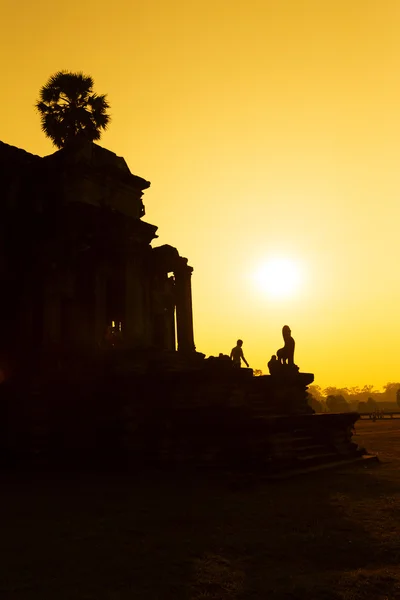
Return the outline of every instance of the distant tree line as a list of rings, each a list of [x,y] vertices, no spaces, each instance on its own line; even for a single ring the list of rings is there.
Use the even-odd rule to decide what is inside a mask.
[[[373,385],[365,385],[364,387],[338,388],[332,386],[325,388],[315,385],[309,386],[309,405],[317,412],[348,412],[352,411],[363,412],[373,412],[377,409],[400,409],[400,383],[396,382],[389,382],[383,387],[383,391],[375,390]]]
[[[373,412],[378,409],[391,410],[400,410],[400,382],[388,382],[381,391],[374,389],[374,385],[364,385],[363,387],[339,388],[331,386],[324,388],[317,385],[312,385],[308,387],[308,404],[317,412],[350,412],[354,411],[366,413]],[[263,371],[257,368],[254,372],[255,376],[263,375]]]

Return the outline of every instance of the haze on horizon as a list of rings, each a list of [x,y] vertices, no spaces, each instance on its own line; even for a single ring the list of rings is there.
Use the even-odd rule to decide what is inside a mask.
[[[59,6],[44,0],[39,5],[3,3],[1,47],[2,65],[0,140],[43,156],[56,150],[43,135],[34,105],[41,87],[54,72],[65,69],[93,75],[97,93],[107,93],[113,121],[99,143],[125,158],[132,172],[153,182],[144,196],[146,220],[159,226],[157,244],[172,243],[194,268],[193,295],[196,347],[205,354],[229,353],[239,336],[244,340],[244,353],[251,367],[265,370],[268,359],[282,345],[281,328],[289,323],[296,342],[295,361],[302,371],[314,372],[317,386],[381,385],[398,379],[397,345],[400,338],[400,273],[397,265],[400,183],[400,4],[395,0],[324,0],[250,0],[246,3],[232,1],[150,0],[137,6],[125,0],[111,6],[102,0]],[[268,293],[254,282],[254,274],[272,259],[288,260],[302,271],[298,286],[284,297]]]

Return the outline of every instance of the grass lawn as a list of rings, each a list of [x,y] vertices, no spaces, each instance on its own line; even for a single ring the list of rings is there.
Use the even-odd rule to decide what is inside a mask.
[[[5,476],[1,477],[1,508],[0,595],[1,599],[42,600],[86,599],[105,600],[249,600],[268,599],[291,600],[370,600],[400,599],[400,420],[358,421],[355,439],[370,451],[379,453],[380,465],[321,472],[277,482],[255,482],[239,485],[224,477],[203,478],[191,476],[157,474],[134,476]]]

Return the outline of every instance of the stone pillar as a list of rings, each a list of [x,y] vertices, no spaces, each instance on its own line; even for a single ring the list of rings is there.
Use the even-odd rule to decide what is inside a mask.
[[[73,305],[73,312],[72,335],[73,345],[79,350],[91,350],[95,345],[96,319],[96,274],[90,260],[81,260],[75,273],[75,289]]]
[[[163,350],[176,351],[175,340],[175,283],[173,278],[169,279],[166,273],[159,273],[154,275],[151,281],[151,295],[152,345],[156,348]]]
[[[153,331],[153,323],[151,289],[151,279],[148,272],[145,271],[141,281],[143,297],[143,311],[142,316],[143,338],[143,346],[147,348],[152,347]]]
[[[22,348],[25,346],[39,350],[43,344],[44,308],[44,281],[43,272],[39,269],[32,267],[32,271],[26,279],[23,285],[21,286],[20,303],[18,307],[17,318],[14,328],[14,336],[17,340],[17,348]]]
[[[57,274],[48,274],[44,283],[43,296],[43,336],[42,334],[43,345],[47,348],[51,348],[57,346],[60,341],[61,326],[60,295],[57,278]]]
[[[166,333],[165,346],[167,350],[176,351],[175,326],[175,282],[173,277],[167,279],[166,285],[167,287],[165,323],[165,329]]]
[[[126,299],[125,322],[123,325],[123,337],[128,347],[143,346],[145,341],[144,299],[143,279],[139,263],[137,257],[133,256],[129,256],[126,265]]]
[[[177,322],[178,351],[187,353],[195,351],[193,328],[192,301],[191,284],[191,276],[193,268],[187,265],[187,259],[179,257],[177,266],[174,271],[175,281],[176,314]]]
[[[95,341],[97,347],[102,347],[104,343],[106,328],[108,324],[107,319],[107,306],[106,292],[107,270],[107,265],[102,261],[97,263],[95,274],[95,326],[94,324],[95,332]]]

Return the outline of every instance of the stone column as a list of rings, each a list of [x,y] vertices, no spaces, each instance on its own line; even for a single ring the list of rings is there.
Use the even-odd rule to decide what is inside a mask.
[[[178,262],[174,271],[175,281],[176,314],[177,324],[178,351],[187,353],[195,351],[193,328],[192,301],[191,284],[191,276],[193,268],[187,265],[187,259],[179,257]]]
[[[176,351],[175,326],[175,282],[173,277],[167,279],[166,285],[167,289],[166,304],[165,325],[166,335],[165,346],[167,350]]]
[[[73,314],[72,331],[72,336],[73,344],[77,349],[88,350],[92,350],[95,345],[96,325],[96,279],[94,267],[89,257],[82,257],[76,269],[73,270],[75,277],[75,285],[72,314]]]
[[[97,347],[103,347],[105,335],[107,324],[106,289],[107,271],[107,264],[103,261],[99,261],[96,266],[95,277],[95,310],[94,308],[95,316],[95,339]]]
[[[61,321],[60,316],[60,296],[57,273],[48,273],[46,280],[43,287],[43,343],[45,347],[50,348],[54,347],[59,344],[60,340]]]
[[[144,300],[143,277],[140,263],[137,257],[130,255],[127,260],[126,267],[126,300],[125,323],[123,323],[123,337],[128,347],[143,346],[145,338],[144,305]]]

